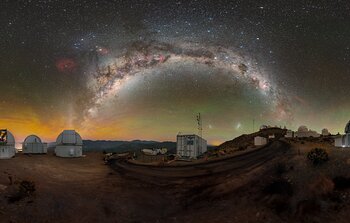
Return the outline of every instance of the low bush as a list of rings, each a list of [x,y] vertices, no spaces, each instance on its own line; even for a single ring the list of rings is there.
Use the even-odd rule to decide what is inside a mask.
[[[25,181],[21,181],[18,186],[17,189],[12,195],[8,197],[8,201],[9,203],[13,203],[21,200],[31,195],[36,190],[35,187],[35,183],[31,181],[29,181],[23,180]]]
[[[320,165],[328,161],[329,159],[328,154],[326,150],[321,148],[315,148],[308,152],[307,156],[308,160],[310,160],[315,166]]]

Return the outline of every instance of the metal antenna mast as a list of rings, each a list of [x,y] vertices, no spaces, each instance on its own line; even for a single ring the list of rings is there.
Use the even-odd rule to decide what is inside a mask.
[[[255,131],[255,119],[253,117],[253,134]]]
[[[202,138],[202,120],[201,115],[199,112],[197,116],[198,131],[199,136]]]

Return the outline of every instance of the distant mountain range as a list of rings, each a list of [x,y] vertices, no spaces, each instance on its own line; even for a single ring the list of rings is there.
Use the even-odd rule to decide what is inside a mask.
[[[116,152],[136,152],[142,150],[140,149],[155,148],[167,148],[170,153],[175,153],[176,149],[176,142],[164,141],[166,142],[148,141],[141,140],[125,141],[113,141],[99,140],[95,141],[89,140],[84,140],[83,143],[83,150],[86,151],[95,151]]]
[[[120,141],[98,140],[94,141],[92,140],[83,140],[83,151],[88,152],[115,152],[119,153],[128,152],[140,152],[141,149],[145,149],[158,148],[156,149],[167,148],[169,153],[176,153],[176,142],[166,141],[162,142],[154,141],[141,140],[125,141]],[[55,143],[49,143],[48,150],[53,150],[55,147]],[[216,147],[208,145],[208,150],[216,148]]]

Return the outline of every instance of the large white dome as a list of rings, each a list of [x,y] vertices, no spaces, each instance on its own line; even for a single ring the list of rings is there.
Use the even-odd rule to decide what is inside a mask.
[[[42,143],[41,139],[37,136],[35,135],[30,135],[24,140],[24,144],[31,143]]]
[[[82,146],[83,144],[83,142],[81,136],[74,130],[65,130],[57,137],[56,141],[56,145],[73,145]]]
[[[322,131],[322,135],[329,135],[330,134],[328,129],[327,128],[323,128],[325,129],[322,129],[321,133]]]
[[[345,129],[345,133],[350,133],[350,120],[346,125]]]
[[[307,127],[302,125],[302,127],[301,125],[298,129],[298,132],[308,132],[309,131]]]
[[[7,141],[6,146],[15,146],[15,139],[13,135],[10,131],[7,130]]]

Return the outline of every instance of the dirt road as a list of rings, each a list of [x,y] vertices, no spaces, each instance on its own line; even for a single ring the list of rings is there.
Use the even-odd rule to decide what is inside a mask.
[[[118,171],[129,176],[140,178],[151,177],[155,177],[161,180],[177,180],[177,178],[188,178],[203,177],[212,175],[223,174],[230,172],[232,174],[238,174],[248,172],[252,169],[257,167],[274,158],[288,151],[289,146],[286,142],[280,141],[275,141],[275,142],[255,150],[232,157],[226,158],[219,160],[209,161],[205,163],[191,164],[184,166],[150,166],[135,164],[123,159],[116,159],[112,166]]]

